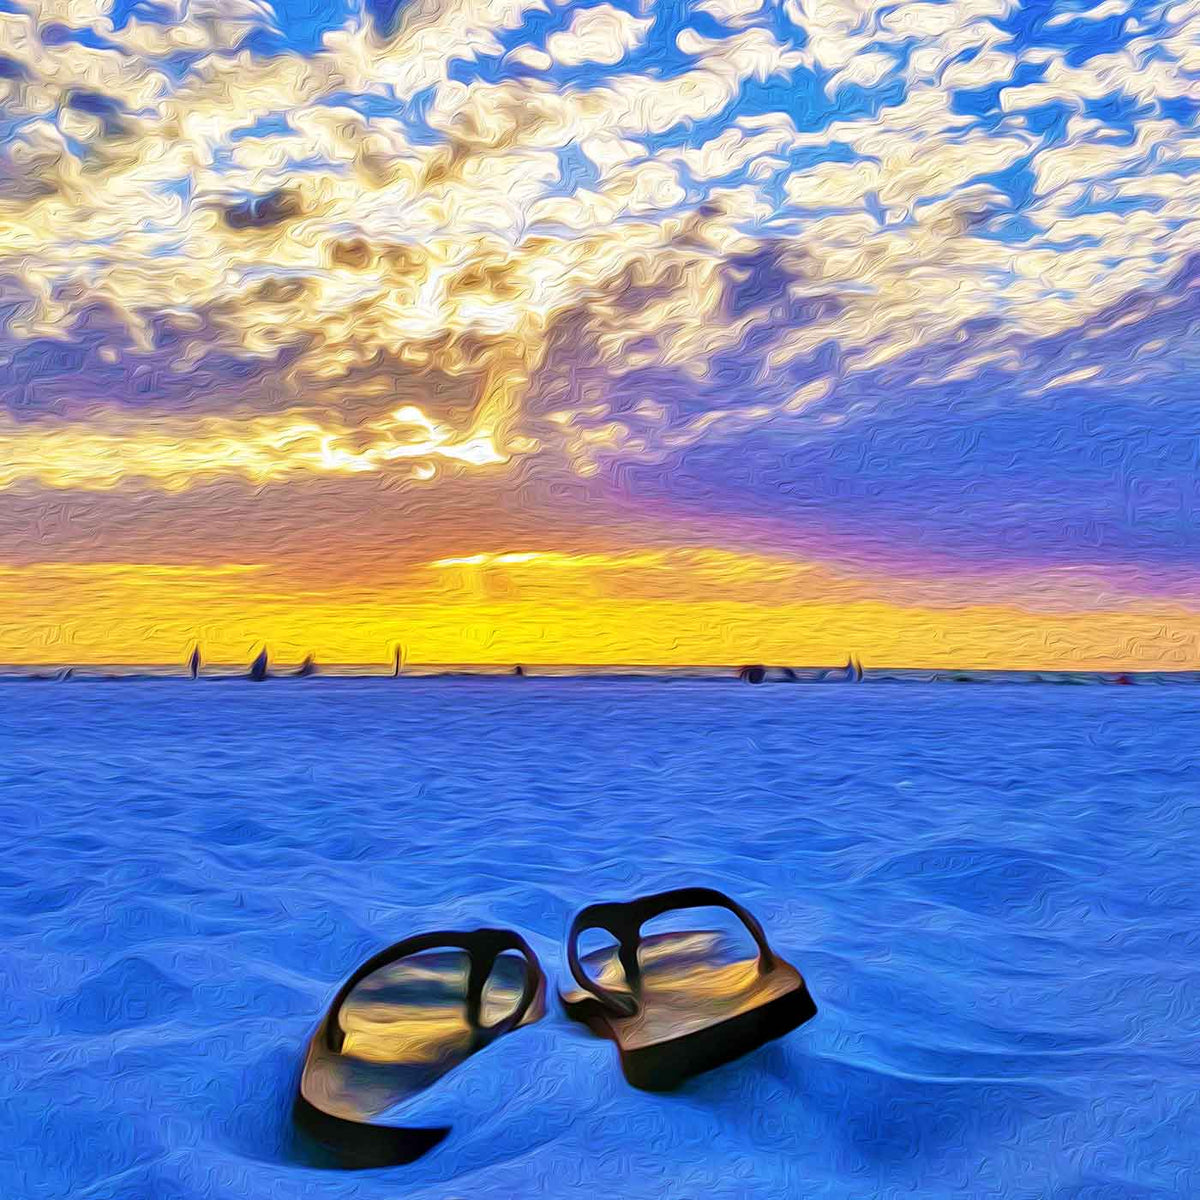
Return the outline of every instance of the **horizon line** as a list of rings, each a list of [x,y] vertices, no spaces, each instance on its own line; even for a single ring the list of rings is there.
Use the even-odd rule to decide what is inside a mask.
[[[790,672],[804,674],[846,671],[847,663],[799,665],[748,660],[719,663],[662,663],[634,662],[588,663],[543,662],[523,660],[499,662],[434,662],[408,663],[401,667],[398,677],[422,677],[436,674],[457,673],[485,675],[512,675],[516,672],[583,675],[613,673],[681,674],[690,672],[733,673],[759,668],[768,673]],[[1075,667],[1053,666],[980,666],[958,665],[924,666],[886,664],[868,665],[857,663],[864,673],[1099,676],[1106,675],[1200,675],[1200,665]],[[187,662],[87,662],[62,660],[33,663],[0,663],[0,675],[27,675],[40,671],[97,673],[126,672],[148,672],[167,677],[191,678]],[[341,670],[356,676],[396,678],[395,665],[381,661],[315,663],[317,676],[335,676]],[[250,664],[240,661],[211,661],[200,670],[199,678],[242,678],[250,671]],[[308,659],[275,663],[272,677],[288,678],[301,669]]]

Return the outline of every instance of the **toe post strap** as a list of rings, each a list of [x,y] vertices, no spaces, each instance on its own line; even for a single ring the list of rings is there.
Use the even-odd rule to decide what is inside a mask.
[[[716,907],[724,908],[738,917],[751,935],[758,950],[759,972],[766,973],[775,967],[775,956],[757,919],[735,900],[714,888],[690,887],[667,891],[626,902],[607,902],[590,905],[579,912],[573,921],[568,937],[568,963],[573,977],[581,987],[614,1014],[627,1017],[635,1015],[639,1009],[638,992],[641,976],[638,954],[642,927],[648,922],[668,912],[682,909]],[[602,929],[612,934],[618,944],[618,956],[629,987],[629,992],[618,992],[600,985],[585,972],[579,954],[579,935],[591,929]]]
[[[469,963],[466,996],[466,1017],[477,1041],[485,1044],[518,1027],[536,998],[544,982],[544,975],[534,952],[520,935],[510,930],[484,928],[471,931],[436,931],[415,935],[399,942],[366,960],[343,984],[328,1011],[324,1032],[327,1049],[339,1054],[344,1047],[345,1033],[339,1020],[342,1007],[356,986],[373,973],[391,964],[425,951],[444,948],[461,949],[467,952]],[[491,1025],[481,1024],[482,996],[498,957],[509,950],[520,953],[525,959],[524,981],[521,996],[515,1008],[507,1015]]]

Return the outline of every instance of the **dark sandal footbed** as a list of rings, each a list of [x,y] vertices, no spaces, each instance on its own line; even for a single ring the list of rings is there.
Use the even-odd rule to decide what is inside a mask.
[[[380,1166],[410,1162],[432,1148],[449,1133],[450,1127],[406,1126],[394,1110],[431,1087],[468,1057],[521,1025],[536,1022],[545,1012],[545,978],[535,954],[521,936],[509,930],[482,929],[473,931],[438,931],[411,936],[368,959],[344,982],[308,1044],[295,1099],[294,1114],[298,1127],[332,1153],[342,1166]],[[451,1002],[440,1006],[410,1007],[409,1058],[357,1057],[346,1050],[347,1032],[340,1018],[356,988],[371,976],[407,959],[415,959],[411,974],[419,974],[422,987],[414,990],[411,978],[401,990],[408,999]],[[487,983],[515,975],[509,960],[500,957],[511,950],[524,958],[520,998],[509,1014],[489,1025],[482,1022]],[[430,1021],[465,1008],[465,1023],[439,1038],[431,1035]],[[467,962],[465,993],[461,985],[462,954],[428,955],[429,950],[465,951]],[[404,1020],[388,1022],[386,1036],[394,1041],[404,1033]],[[374,989],[371,999],[377,1007],[388,1002],[386,986]],[[370,1041],[371,1030],[350,1031],[351,1044]],[[427,1028],[422,1032],[417,1016],[423,1017]],[[368,1020],[370,1006],[360,1004]],[[388,1112],[386,1122],[373,1119]],[[393,984],[392,1001],[399,995]]]
[[[693,1075],[729,1061],[789,1032],[815,1015],[816,1008],[802,975],[772,950],[758,921],[738,903],[713,888],[683,888],[626,902],[590,905],[577,915],[568,936],[568,963],[580,990],[559,992],[565,1013],[618,1045],[625,1077],[635,1086],[650,1090],[669,1090]],[[757,944],[757,959],[718,962],[713,955],[722,935],[706,930],[641,937],[643,924],[675,909],[725,907],[741,920]],[[607,930],[618,945],[580,958],[578,937],[589,929]],[[602,984],[595,974],[611,979],[623,973],[626,987],[619,990]]]

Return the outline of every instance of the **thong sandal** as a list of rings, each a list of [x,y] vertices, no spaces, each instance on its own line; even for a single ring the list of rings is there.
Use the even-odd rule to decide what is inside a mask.
[[[473,1054],[519,1026],[539,1020],[545,1010],[545,978],[535,955],[522,937],[508,930],[481,929],[462,932],[432,932],[409,937],[365,961],[342,986],[309,1043],[294,1105],[295,1121],[306,1133],[334,1152],[342,1166],[380,1166],[411,1162],[448,1135],[450,1126],[405,1123],[404,1108]],[[513,950],[525,960],[501,956]]]
[[[566,1014],[617,1043],[625,1077],[635,1087],[653,1091],[669,1090],[687,1078],[738,1057],[808,1021],[818,1011],[800,973],[771,950],[759,922],[739,904],[719,891],[705,888],[684,888],[625,902],[592,904],[575,917],[568,938],[568,959],[572,975],[582,989],[559,993]],[[739,959],[727,953],[727,938],[714,931],[693,931],[641,937],[643,924],[674,909],[721,906],[736,914],[749,931],[758,949],[757,958]],[[619,944],[579,958],[579,935],[589,929],[606,929]]]

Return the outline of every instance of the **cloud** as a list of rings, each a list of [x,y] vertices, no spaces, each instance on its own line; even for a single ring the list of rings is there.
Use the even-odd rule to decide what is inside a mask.
[[[546,43],[546,52],[553,61],[564,66],[577,66],[584,63],[615,64],[640,45],[647,31],[653,24],[652,18],[638,19],[629,13],[606,4],[576,10],[565,31],[551,34]]]
[[[528,45],[522,45],[511,51],[507,58],[507,62],[528,67],[535,70],[542,71],[549,70],[554,64],[554,60],[545,52],[535,47]]]
[[[303,211],[296,195],[280,189],[225,207],[223,214],[226,223],[233,229],[261,228],[297,217]]]
[[[697,0],[694,6],[695,11],[704,13],[729,26],[737,27],[747,22],[763,11],[763,0]]]
[[[884,81],[895,68],[896,60],[892,55],[879,52],[866,52],[857,54],[844,66],[838,71],[834,81],[828,86],[834,91],[852,85],[863,87],[874,87]]]
[[[1103,0],[1103,2],[1091,8],[1056,13],[1046,23],[1046,28],[1055,28],[1067,25],[1077,21],[1088,21],[1095,22],[1105,20],[1110,17],[1124,14],[1128,11],[1127,4],[1122,0]]]

